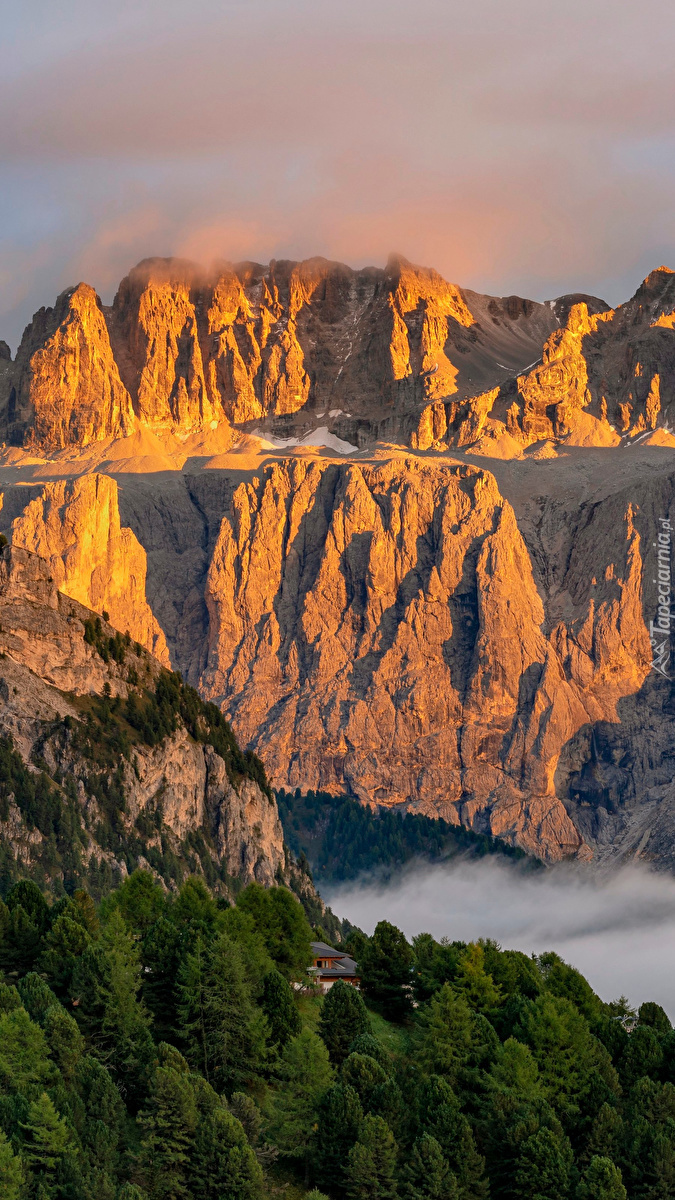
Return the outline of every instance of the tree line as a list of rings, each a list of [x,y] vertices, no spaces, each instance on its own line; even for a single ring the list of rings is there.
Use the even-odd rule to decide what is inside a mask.
[[[297,857],[305,855],[317,884],[352,880],[362,873],[376,871],[383,878],[412,859],[445,860],[461,855],[468,858],[479,858],[494,854],[520,861],[528,870],[540,869],[541,864],[527,856],[523,851],[500,840],[445,821],[382,806],[375,810],[350,796],[310,790],[303,794],[299,788],[293,793],[280,789],[275,793],[286,841]]]
[[[274,1195],[361,1200],[658,1200],[675,1195],[675,1033],[663,1008],[647,1002],[635,1013],[624,1000],[604,1004],[581,974],[553,953],[531,958],[487,940],[469,944],[419,935],[410,941],[386,920],[368,937],[352,927],[345,947],[359,961],[361,991],[340,981],[322,998],[309,982],[310,942],[323,936],[288,889],[250,884],[231,902],[211,894],[202,878],[192,877],[170,893],[148,871],[136,871],[98,904],[83,888],[50,903],[33,880],[17,881],[0,904],[0,1192],[1,1200],[263,1200]]]

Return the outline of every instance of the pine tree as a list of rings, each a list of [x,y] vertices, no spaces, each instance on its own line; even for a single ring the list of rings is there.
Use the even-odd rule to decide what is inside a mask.
[[[343,1064],[341,1074],[342,1082],[351,1086],[356,1090],[365,1113],[373,1112],[373,1101],[377,1096],[382,1085],[390,1082],[385,1071],[375,1059],[363,1054],[351,1053]]]
[[[14,1154],[11,1146],[4,1132],[0,1129],[0,1195],[3,1200],[19,1200],[24,1194],[24,1173],[22,1161],[19,1155]]]
[[[370,1115],[365,1118],[359,1137],[349,1153],[345,1175],[346,1193],[350,1200],[393,1200],[397,1196],[396,1175],[397,1147],[392,1133],[383,1118]]]
[[[264,1191],[262,1170],[253,1150],[249,1145],[240,1122],[223,1107],[219,1106],[200,1120],[195,1143],[190,1176],[190,1187],[195,1200],[263,1200]]]
[[[44,940],[39,962],[40,969],[47,974],[56,993],[62,998],[67,994],[71,984],[76,963],[92,940],[83,924],[64,913],[59,916]]]
[[[115,1086],[108,1071],[92,1056],[86,1055],[80,1061],[77,1067],[75,1085],[84,1113],[82,1123],[78,1128],[80,1138],[86,1158],[93,1169],[106,1174],[115,1174],[118,1163],[118,1154],[126,1115],[120,1092]]]
[[[515,1173],[515,1184],[514,1195],[525,1200],[566,1200],[569,1192],[572,1163],[572,1155],[568,1140],[555,1134],[551,1129],[541,1128],[538,1132],[526,1139],[521,1146]]]
[[[326,1046],[318,1036],[306,1029],[285,1045],[281,1058],[279,1073],[284,1085],[273,1093],[271,1108],[270,1135],[283,1154],[307,1162],[313,1138],[313,1127],[316,1122],[320,1099],[331,1085],[334,1073],[330,1063]]]
[[[54,1083],[56,1072],[53,1064],[48,1057],[48,1047],[44,1033],[29,1017],[23,1007],[4,1013],[0,1013],[0,1081],[5,1088],[9,1088],[18,1093],[35,1094],[35,1090]]]
[[[44,1016],[44,1031],[51,1056],[57,1064],[65,1081],[71,1083],[78,1064],[83,1055],[85,1046],[84,1039],[74,1018],[58,1003],[48,1008]]]
[[[42,977],[35,972],[31,972],[18,982],[17,988],[23,1005],[32,1020],[41,1025],[47,1010],[58,1003],[57,998],[54,993]]]
[[[313,1164],[316,1175],[321,1179],[330,1180],[333,1187],[338,1188],[342,1182],[349,1153],[359,1136],[363,1124],[364,1116],[357,1094],[353,1088],[339,1082],[328,1089],[320,1100],[314,1147]]]
[[[376,1060],[381,1067],[389,1074],[392,1067],[392,1061],[381,1042],[370,1032],[366,1032],[358,1035],[349,1047],[349,1053],[356,1053],[368,1056]]]
[[[626,1200],[627,1195],[620,1172],[610,1158],[598,1156],[593,1156],[576,1190],[577,1200]]]
[[[433,997],[426,1008],[420,1015],[417,1034],[417,1055],[421,1066],[431,1073],[435,1072],[446,1077],[452,1086],[456,1085],[461,1071],[472,1053],[474,1025],[471,1011],[465,998],[447,983]]]
[[[205,953],[201,951],[188,957],[186,969],[181,975],[179,988],[181,996],[179,1012],[184,1023],[186,1052],[188,1059],[195,1068],[203,1070],[206,1077],[218,1090],[228,1092],[250,1082],[264,1062],[267,1027],[263,1013],[252,1004],[239,948],[222,932]]]
[[[259,883],[250,883],[237,897],[237,907],[251,914],[262,936],[268,952],[278,969],[289,979],[302,975],[311,961],[311,949],[312,931],[300,902],[286,887],[263,888]]]
[[[155,1052],[149,1028],[149,1016],[139,997],[142,971],[138,943],[126,927],[120,912],[114,908],[96,943],[92,943],[76,961],[71,989],[78,1004],[74,1009],[78,1023],[83,1032],[90,1040],[96,1054],[123,1083],[132,1108],[144,1093]]]
[[[72,1135],[65,1120],[59,1116],[49,1096],[44,1091],[29,1107],[26,1121],[19,1124],[23,1135],[21,1155],[37,1181],[49,1187],[65,1155],[72,1143]]]
[[[359,965],[364,994],[377,1004],[386,1018],[396,1021],[403,1020],[412,1013],[412,979],[413,951],[402,932],[387,921],[380,921],[362,954]]]
[[[419,1123],[422,1130],[435,1139],[456,1181],[457,1191],[460,1200],[483,1200],[487,1195],[489,1188],[485,1172],[485,1160],[477,1150],[471,1128],[455,1094],[447,1081],[437,1076],[431,1076],[421,1088],[419,1111]]]
[[[474,943],[469,945],[461,958],[453,985],[458,992],[463,995],[473,1010],[484,1013],[497,1007],[501,1000],[501,992],[485,969],[484,950],[480,944]]]
[[[179,1023],[177,1009],[178,1000],[177,979],[181,962],[181,953],[184,948],[184,934],[173,921],[162,915],[148,930],[142,942],[142,960],[144,968],[142,983],[142,998],[152,1016],[155,1036],[161,1039],[173,1038],[177,1035]]]
[[[292,990],[284,976],[275,969],[264,976],[262,988],[261,1006],[269,1025],[269,1041],[281,1048],[300,1031],[301,1021]]]
[[[139,1114],[139,1125],[142,1132],[142,1141],[136,1164],[136,1177],[151,1200],[181,1200],[189,1195],[187,1177],[197,1122],[197,1109],[189,1077],[173,1068],[159,1066],[156,1071],[151,1086],[150,1104]]]
[[[457,1180],[451,1171],[438,1142],[430,1134],[426,1133],[415,1141],[410,1154],[401,1174],[400,1194],[403,1200],[458,1200]]]
[[[351,1043],[361,1034],[370,1033],[370,1022],[363,998],[358,990],[341,979],[332,985],[323,1002],[318,1030],[328,1049],[332,1063],[339,1067],[349,1054]]]

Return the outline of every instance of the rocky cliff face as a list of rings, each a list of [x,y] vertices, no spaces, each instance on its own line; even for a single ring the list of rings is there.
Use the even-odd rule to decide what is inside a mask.
[[[386,269],[355,270],[324,260],[227,265],[209,277],[186,261],[153,259],[142,262],[123,281],[109,311],[85,283],[61,295],[54,309],[41,309],[26,331],[15,363],[0,375],[0,422],[5,440],[57,449],[130,434],[137,426],[186,438],[197,431],[264,421],[278,431],[303,426],[328,413],[339,433],[360,439],[400,428],[401,418],[426,400],[455,394],[470,395],[483,383],[493,386],[512,371],[527,364],[559,320],[550,307],[513,297],[503,301],[463,292],[431,270],[414,267],[402,258],[392,258]]]
[[[41,870],[48,878],[68,874],[93,880],[95,886],[137,865],[149,865],[170,884],[188,870],[204,871],[212,884],[226,892],[234,880],[257,880],[267,885],[299,875],[286,850],[276,805],[251,776],[235,774],[207,741],[196,741],[179,720],[173,733],[150,741],[126,722],[124,702],[135,695],[141,710],[161,677],[161,663],[102,623],[95,627],[95,614],[58,589],[48,563],[30,551],[14,547],[5,549],[0,559],[0,737],[9,737],[29,770],[26,782],[14,767],[15,785],[10,796],[5,776],[2,784],[5,812],[0,822],[5,871],[9,870],[7,852],[18,867]],[[37,785],[41,803],[29,791]]]
[[[241,482],[227,471],[182,478],[181,487],[108,488],[149,547],[148,598],[163,620],[174,661],[201,692],[221,705],[242,743],[260,754],[277,786],[351,791],[369,803],[400,804],[504,837],[550,860],[589,851],[567,804],[585,731],[616,721],[620,706],[639,694],[653,660],[644,613],[656,601],[642,564],[655,520],[627,494],[591,507],[584,522],[552,505],[523,533],[493,475],[475,466],[420,460],[411,455],[371,464],[342,464],[302,459],[274,462]],[[10,527],[18,532],[45,500],[34,496]],[[114,585],[103,557],[99,565],[103,600]],[[23,488],[6,492],[7,513],[26,500]],[[72,523],[67,503],[58,510],[66,527]],[[185,545],[200,545],[186,564]]]
[[[53,309],[41,309],[26,330],[12,369],[4,373],[4,436],[9,442],[47,445],[55,450],[68,445],[83,446],[104,438],[124,436],[132,431],[136,424],[130,396],[123,384],[111,348],[102,306],[94,290],[85,283],[60,294]]]
[[[675,322],[675,275],[666,268],[660,268],[649,275],[632,299],[615,310],[597,311],[584,300],[571,305],[564,324],[545,341],[539,365],[492,390],[466,399],[439,400],[420,411],[412,428],[411,444],[423,450],[440,441],[457,446],[477,445],[482,452],[500,454],[498,447],[506,438],[513,442],[510,457],[536,442],[548,440],[574,446],[617,446],[623,435],[631,439],[661,429],[667,431],[660,444],[670,444],[668,437],[675,415],[672,398],[675,381],[675,343],[671,335]]]
[[[0,347],[5,429],[28,448],[5,451],[0,526],[16,548],[44,559],[53,589],[98,612],[221,706],[243,745],[260,754],[278,786],[352,791],[366,803],[407,806],[501,836],[547,858],[637,853],[675,862],[670,813],[670,682],[653,664],[671,643],[649,637],[664,571],[658,540],[675,519],[669,426],[675,374],[675,275],[660,268],[618,309],[576,294],[548,304],[486,297],[447,284],[435,273],[393,258],[385,270],[358,270],[317,260],[224,266],[208,278],[186,263],[149,259],[129,274],[108,311],[83,284],[37,316],[13,364]],[[213,848],[230,827],[208,800],[215,768],[204,749],[197,764],[188,738],[154,763],[152,746],[139,752],[138,776],[126,782],[141,817],[160,771],[173,781],[172,837],[185,839],[187,824],[206,820]],[[60,633],[47,647],[25,614],[16,644],[34,675],[65,691],[117,689],[116,675],[95,677]],[[253,426],[299,434],[321,420],[362,447],[350,456],[300,446],[289,453],[239,436]],[[245,821],[237,805],[228,842]],[[217,427],[218,452],[206,448],[212,425]],[[105,447],[89,458],[73,444]],[[176,766],[186,754],[186,792]],[[375,435],[399,441],[373,447]]]
[[[131,530],[121,526],[117,498],[117,484],[106,475],[94,474],[71,480],[60,480],[42,487],[11,525],[12,544],[39,556],[49,564],[56,587],[85,606],[98,612],[107,611],[114,627],[126,631],[166,665],[170,663],[165,638],[146,600],[146,553]]]

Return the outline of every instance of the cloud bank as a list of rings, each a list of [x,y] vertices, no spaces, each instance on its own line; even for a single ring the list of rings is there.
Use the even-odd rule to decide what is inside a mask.
[[[440,270],[448,279],[483,290],[545,297],[583,288],[615,302],[629,295],[647,270],[665,260],[675,261],[672,110],[675,81],[669,65],[675,45],[675,11],[669,0],[644,0],[639,8],[625,0],[569,0],[564,12],[551,0],[418,0],[414,14],[403,0],[311,0],[146,0],[141,6],[126,0],[65,0],[57,6],[36,0],[30,6],[5,6],[5,65],[0,83],[0,334],[14,340],[35,307],[50,301],[57,290],[85,276],[107,296],[133,261],[148,254],[183,253],[200,259],[324,255],[359,265],[384,261],[392,249]]]
[[[554,950],[583,973],[605,1002],[625,994],[634,1006],[651,999],[661,1004],[675,1022],[675,879],[631,866],[609,876],[579,868],[563,866],[532,873],[492,860],[454,864],[416,865],[385,886],[365,882],[332,890],[324,897],[336,913],[371,933],[378,920],[387,919],[403,930],[409,938],[422,931],[466,941],[490,936],[503,946],[533,953]]]

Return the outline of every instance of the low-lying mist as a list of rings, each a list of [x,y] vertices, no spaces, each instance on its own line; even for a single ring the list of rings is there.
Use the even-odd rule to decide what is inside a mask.
[[[605,1002],[624,994],[636,1007],[647,999],[657,1001],[675,1020],[675,879],[633,866],[608,874],[566,864],[536,873],[495,861],[433,864],[416,864],[385,884],[366,879],[323,892],[334,912],[371,934],[377,921],[385,919],[400,927],[409,938],[423,930],[440,937],[470,941],[482,937],[495,939],[503,946],[535,954],[552,949],[581,971]]]

